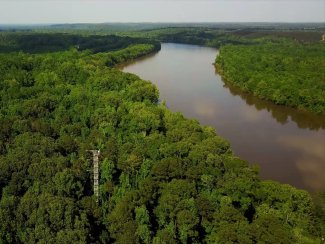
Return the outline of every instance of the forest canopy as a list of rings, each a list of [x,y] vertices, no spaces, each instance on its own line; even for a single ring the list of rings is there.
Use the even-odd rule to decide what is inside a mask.
[[[96,53],[88,50],[82,51],[75,48],[58,52],[31,54],[20,52],[0,54],[0,243],[211,243],[319,243],[324,229],[324,216],[307,192],[290,186],[268,181],[260,181],[257,169],[234,155],[228,142],[216,134],[214,128],[201,126],[198,121],[186,119],[182,114],[172,112],[159,102],[159,91],[153,84],[134,75],[121,72],[113,65],[157,50],[157,44],[131,42],[120,50]],[[93,194],[89,149],[101,149],[100,194],[98,205]]]

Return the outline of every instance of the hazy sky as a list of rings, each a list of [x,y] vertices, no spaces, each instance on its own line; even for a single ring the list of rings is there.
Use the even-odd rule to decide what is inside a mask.
[[[189,0],[185,1],[181,0],[113,0],[0,0],[0,24],[20,24],[43,23],[77,23],[86,22],[90,23],[111,22],[325,22],[325,0],[202,0]]]

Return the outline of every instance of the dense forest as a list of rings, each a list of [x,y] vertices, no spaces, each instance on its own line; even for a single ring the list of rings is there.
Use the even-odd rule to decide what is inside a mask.
[[[0,53],[8,52],[21,51],[31,53],[54,52],[67,50],[71,48],[77,48],[79,51],[88,50],[94,53],[118,50],[125,48],[133,44],[149,44],[154,45],[156,50],[160,50],[160,43],[152,40],[141,38],[122,37],[114,35],[107,35],[103,36],[95,35],[85,36],[87,35],[64,34],[56,33],[57,34],[43,33],[26,33],[22,32],[18,33],[5,32],[0,34]]]
[[[184,118],[182,114],[169,111],[163,104],[159,104],[159,91],[154,85],[134,75],[124,73],[114,68],[115,64],[158,50],[160,45],[140,42],[131,38],[128,45],[119,50],[114,46],[110,51],[86,50],[82,51],[69,46],[69,50],[54,52],[50,47],[48,52],[38,44],[25,51],[30,53],[16,52],[0,53],[0,243],[234,243],[320,243],[324,232],[324,211],[321,197],[319,203],[313,201],[307,192],[290,186],[259,179],[258,170],[234,155],[228,142],[216,134],[213,128],[201,126],[197,121]],[[100,195],[98,204],[92,190],[92,166],[90,149],[100,149]],[[111,43],[115,44],[119,37],[102,37],[115,39]]]
[[[136,31],[123,31],[117,32],[118,35],[123,36],[130,36],[140,38],[145,38],[162,42],[182,43],[206,46],[218,48],[228,44],[236,45],[240,44],[245,45],[263,43],[266,41],[270,41],[277,42],[285,40],[289,40],[304,43],[318,43],[320,42],[325,29],[321,24],[318,28],[314,26],[313,28],[301,26],[289,25],[269,26],[265,25],[258,26],[234,24],[233,25],[229,24],[220,25],[214,24],[213,27],[207,24],[205,25],[196,27],[184,26],[173,26],[140,30]]]
[[[222,74],[226,81],[231,82],[245,91],[251,92],[260,98],[270,100],[277,104],[290,106],[309,111],[325,115],[325,47],[324,43],[310,43],[306,44],[284,40],[276,42],[267,42],[251,45],[230,45],[222,47],[216,61],[218,70]]]
[[[137,31],[123,32],[117,33],[121,36],[130,36],[140,38],[145,38],[151,40],[156,40],[162,42],[180,43],[197,45],[214,47],[218,48],[223,45],[230,44],[247,44],[256,42],[255,38],[243,38],[239,35],[235,35],[231,29],[227,31],[223,30],[199,27],[201,28],[177,27],[169,27],[167,28],[163,28],[148,30]]]

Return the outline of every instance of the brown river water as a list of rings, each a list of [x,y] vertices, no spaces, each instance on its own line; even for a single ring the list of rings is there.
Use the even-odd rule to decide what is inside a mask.
[[[224,83],[213,64],[218,51],[212,48],[181,44],[164,43],[158,53],[144,57],[122,67],[123,71],[139,75],[142,79],[149,80],[158,86],[161,100],[165,100],[168,107],[173,111],[180,111],[188,118],[198,119],[202,125],[208,125],[216,128],[217,133],[229,141],[236,155],[246,160],[251,164],[257,164],[260,168],[260,174],[263,179],[269,179],[292,185],[312,192],[317,191],[325,191],[325,116],[319,116],[289,108],[275,105],[270,102],[261,100],[230,85]]]

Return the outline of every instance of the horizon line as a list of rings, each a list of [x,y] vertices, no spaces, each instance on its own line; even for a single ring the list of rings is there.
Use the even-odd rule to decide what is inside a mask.
[[[111,22],[64,22],[42,23],[32,23],[34,22],[28,23],[0,23],[0,25],[15,26],[21,26],[40,25],[44,26],[55,25],[76,25],[81,24],[79,25],[86,24],[94,25],[103,24],[325,24],[325,21],[305,21],[301,22],[297,21],[235,21],[237,22],[229,21],[201,21],[193,22],[187,21],[183,22],[173,21],[168,22],[162,21],[142,21],[136,22],[130,21],[126,22],[118,21],[113,21]]]

